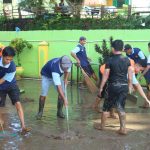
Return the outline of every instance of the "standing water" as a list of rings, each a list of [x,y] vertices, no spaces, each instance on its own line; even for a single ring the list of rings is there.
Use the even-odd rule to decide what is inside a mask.
[[[128,136],[121,136],[115,133],[119,128],[119,123],[118,119],[108,119],[105,131],[101,131],[93,129],[93,123],[100,123],[100,113],[94,112],[91,107],[95,99],[95,95],[90,94],[86,89],[82,90],[79,90],[76,85],[72,86],[68,85],[67,92],[66,91],[69,105],[68,112],[66,108],[66,119],[60,119],[56,117],[57,107],[56,108],[57,98],[57,93],[53,87],[49,91],[49,93],[47,97],[43,115],[42,120],[36,120],[36,114],[38,110],[38,101],[40,93],[40,81],[22,80],[18,82],[20,88],[25,89],[25,93],[21,95],[21,102],[22,102],[25,114],[25,119],[26,125],[32,128],[31,132],[25,135],[20,135],[20,123],[18,119],[17,113],[10,101],[7,97],[7,102],[5,108],[0,108],[0,112],[4,121],[4,131],[7,136],[1,136],[4,133],[1,130],[0,136],[0,150],[58,150],[62,149],[69,150],[84,150],[82,149],[91,150],[91,149],[98,150],[125,150],[123,149],[141,150],[150,149],[149,145],[150,133],[150,118],[150,109],[142,109],[137,107],[143,103],[143,99],[139,98],[136,105],[129,101],[127,101],[126,109],[127,115],[127,124]],[[65,107],[64,110],[65,113]]]

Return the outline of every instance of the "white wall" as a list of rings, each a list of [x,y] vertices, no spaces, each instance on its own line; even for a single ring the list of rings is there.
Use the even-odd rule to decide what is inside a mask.
[[[136,11],[150,11],[150,0],[130,0],[132,5],[132,7],[140,7],[138,8],[133,9]],[[143,7],[143,8],[142,9],[142,7]],[[149,8],[148,9],[148,7],[149,7]]]

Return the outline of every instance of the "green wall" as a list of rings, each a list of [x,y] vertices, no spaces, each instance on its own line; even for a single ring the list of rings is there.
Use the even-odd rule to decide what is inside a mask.
[[[87,37],[87,41],[88,43],[86,44],[87,52],[88,56],[92,59],[94,63],[98,63],[98,59],[99,55],[95,52],[94,47],[95,44],[97,43],[101,44],[102,39],[107,39],[108,41],[110,36],[113,36],[114,39],[121,39],[125,41],[125,43],[130,43],[134,47],[138,47],[142,49],[147,56],[148,54],[147,44],[150,40],[150,39],[148,35],[150,35],[150,30],[91,30],[87,31],[75,30],[63,30],[65,31],[59,30],[61,31],[20,31],[19,33],[7,31],[1,31],[0,34],[0,43],[2,43],[6,45],[8,45],[10,41],[11,40],[17,37],[25,39],[29,41],[33,44],[33,49],[31,50],[24,49],[26,50],[21,54],[21,61],[22,65],[24,68],[24,72],[23,76],[26,77],[39,77],[38,72],[38,46],[41,40],[42,41],[47,41],[49,44],[49,48],[48,55],[49,59],[61,56],[65,54],[70,56],[70,51],[75,48],[76,44],[77,46],[78,38],[81,36],[85,36]],[[94,69],[98,72],[98,65],[93,65]],[[76,76],[76,72],[74,72],[74,76]],[[76,70],[75,67],[74,70]]]

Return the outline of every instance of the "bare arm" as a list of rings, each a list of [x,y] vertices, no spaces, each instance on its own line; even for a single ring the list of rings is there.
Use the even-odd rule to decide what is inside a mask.
[[[67,86],[68,80],[68,78],[70,73],[69,72],[65,72],[64,75],[64,81]]]
[[[128,69],[128,78],[129,92],[131,93],[133,89],[132,80],[133,74],[133,70],[132,66],[129,66]]]
[[[101,95],[101,93],[103,89],[103,88],[107,81],[109,77],[110,71],[110,69],[105,69],[105,71],[103,75],[100,87],[99,91],[99,95]]]
[[[80,65],[80,61],[76,55],[75,53],[71,52],[71,56],[77,61],[78,65]]]
[[[64,105],[67,106],[68,104],[66,98],[62,89],[62,86],[61,85],[57,85],[57,89],[58,93],[64,102]]]
[[[143,75],[144,76],[150,68],[150,65],[147,65],[147,66],[144,70],[140,77],[141,79]]]

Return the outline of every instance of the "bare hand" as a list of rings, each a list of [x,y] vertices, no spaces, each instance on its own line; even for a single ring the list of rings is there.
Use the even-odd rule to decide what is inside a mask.
[[[68,101],[66,100],[64,100],[64,106],[67,107],[68,105]]]
[[[134,89],[132,84],[129,84],[129,92],[130,94],[135,91],[134,90]]]
[[[64,80],[65,87],[66,86],[68,85],[68,80]]]
[[[80,60],[77,61],[77,65],[79,68],[80,64]]]
[[[96,95],[100,98],[102,95],[101,94],[103,90],[104,89],[100,89],[98,95]]]

